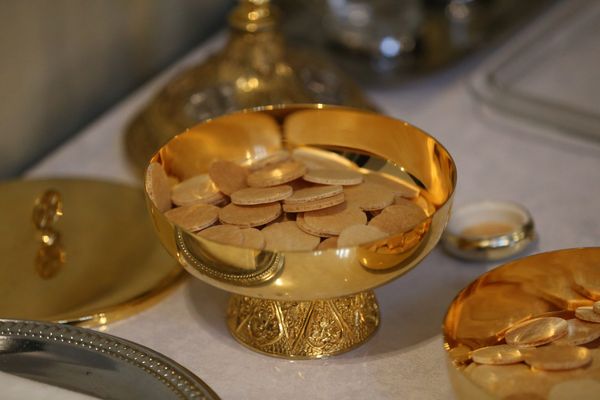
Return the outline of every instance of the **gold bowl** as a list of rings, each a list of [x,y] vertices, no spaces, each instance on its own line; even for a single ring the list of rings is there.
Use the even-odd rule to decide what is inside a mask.
[[[600,247],[562,250],[538,254],[507,263],[482,275],[460,292],[452,303],[446,315],[443,327],[448,368],[451,382],[458,399],[528,399],[597,398],[600,387],[600,338],[580,344],[588,349],[592,356],[592,362],[583,368],[557,371],[547,371],[530,367],[522,363],[506,365],[481,365],[470,361],[470,352],[480,348],[504,343],[504,332],[522,321],[544,316],[560,317],[569,320],[575,318],[576,307],[593,305],[594,300],[600,300]]]
[[[349,166],[363,173],[380,172],[396,179],[408,181],[421,189],[416,201],[429,211],[429,219],[412,230],[366,245],[318,251],[282,252],[261,251],[220,244],[185,231],[169,222],[148,197],[148,206],[160,239],[169,252],[195,277],[234,294],[229,304],[228,327],[237,340],[253,349],[270,355],[298,358],[317,358],[346,351],[365,341],[376,329],[379,323],[379,309],[372,289],[397,278],[416,266],[437,243],[448,220],[456,181],[455,163],[445,148],[431,136],[408,123],[373,113],[354,109],[316,105],[272,106],[230,114],[200,124],[173,138],[155,154],[151,161],[161,163],[167,173],[182,180],[206,172],[210,163],[217,158],[245,162],[262,157],[279,149],[298,149],[327,155],[331,162]]]

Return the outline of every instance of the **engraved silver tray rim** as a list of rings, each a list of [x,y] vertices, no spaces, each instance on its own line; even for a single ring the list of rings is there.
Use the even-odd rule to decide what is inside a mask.
[[[147,347],[108,334],[69,325],[36,321],[0,319],[0,371],[102,398],[119,399],[144,398],[177,399],[195,399],[218,400],[219,398],[209,386],[193,373],[171,359]]]

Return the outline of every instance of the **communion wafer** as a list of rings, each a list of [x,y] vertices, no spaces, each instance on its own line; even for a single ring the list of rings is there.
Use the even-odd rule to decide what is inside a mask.
[[[337,241],[338,247],[347,247],[354,246],[382,239],[388,235],[388,234],[375,227],[364,225],[353,225],[342,230]]]
[[[225,200],[224,196],[207,174],[203,174],[190,178],[175,185],[171,189],[171,201],[178,206],[182,206],[195,203],[218,204]]]
[[[197,235],[210,240],[223,244],[231,245],[236,246],[242,246],[244,242],[244,236],[241,229],[237,226],[233,225],[216,225],[205,229],[197,233]]]
[[[412,199],[417,197],[421,190],[415,185],[396,177],[381,173],[372,172],[365,175],[364,178],[365,183],[373,183],[385,186],[395,194],[393,195],[403,198]]]
[[[509,345],[494,345],[496,346],[491,346],[480,348],[471,352],[471,359],[478,364],[497,365],[514,364],[523,361],[523,355],[517,347]]]
[[[339,194],[329,197],[312,201],[301,203],[296,203],[290,204],[285,202],[282,209],[287,212],[304,212],[316,210],[326,209],[340,204],[344,202],[344,193],[339,193]]]
[[[353,186],[349,186],[344,189],[346,200],[349,204],[355,205],[365,211],[372,211],[384,209],[385,207],[389,206],[394,202],[395,196],[393,192],[384,186],[377,184],[366,182],[362,184]]]
[[[323,250],[334,249],[338,247],[337,244],[338,237],[334,236],[328,238],[324,240],[317,246],[317,250]]]
[[[320,239],[319,237],[311,235],[301,230],[294,221],[286,221],[288,222],[275,223],[263,228],[262,232],[265,238],[265,249],[281,251],[308,251],[313,250],[319,245]]]
[[[231,202],[238,205],[251,205],[271,203],[285,199],[292,195],[292,187],[287,185],[276,186],[263,188],[254,188],[252,187],[239,190],[231,194]]]
[[[376,216],[369,222],[369,226],[373,226],[389,234],[393,234],[406,232],[414,228],[420,223],[426,220],[427,216],[421,207],[405,199],[400,199],[403,201],[399,204],[393,205],[384,208],[380,214]]]
[[[248,176],[247,181],[248,185],[252,187],[266,187],[280,185],[294,180],[303,176],[306,171],[306,166],[299,162],[290,160],[277,164],[268,166],[252,173]]]
[[[315,186],[314,184],[306,181],[301,178],[298,178],[294,180],[286,183],[286,184],[291,186],[293,189],[294,193],[302,189]]]
[[[293,204],[304,203],[322,199],[331,197],[339,194],[345,191],[341,185],[316,185],[312,186],[303,188],[297,190],[289,197],[285,199],[284,204]]]
[[[522,347],[540,346],[551,342],[567,334],[568,326],[566,320],[556,317],[541,317],[526,321],[508,329],[505,334],[505,339],[507,344]]]
[[[575,311],[575,316],[579,319],[589,322],[596,323],[600,323],[600,313],[595,312],[593,306],[581,306],[583,307],[578,307]]]
[[[281,213],[281,207],[279,203],[273,203],[260,205],[246,206],[241,206],[231,203],[219,210],[219,220],[224,224],[236,225],[242,227],[252,227],[264,225],[276,219]]]
[[[197,203],[175,208],[164,213],[165,217],[175,224],[186,230],[194,232],[205,228],[213,224],[217,221],[219,210],[219,208],[209,204]]]
[[[315,228],[310,227],[312,226],[307,225],[304,219],[304,214],[302,213],[298,213],[295,221],[300,229],[307,233],[315,236],[324,237],[331,237],[336,235],[334,235],[322,233],[319,229]]]
[[[570,346],[548,346],[540,347],[528,350],[524,355],[525,362],[532,367],[544,370],[566,370],[578,368],[585,366],[591,362],[592,358],[591,352],[586,348],[578,346]]]
[[[248,167],[251,171],[255,171],[274,164],[280,163],[289,159],[291,155],[288,151],[284,150],[279,150],[270,154],[269,154],[264,157],[257,159],[251,162]]]
[[[580,345],[588,343],[600,338],[600,324],[586,322],[575,318],[573,319],[567,320],[568,326],[568,331],[566,335],[551,343],[554,345]]]
[[[171,208],[172,204],[171,205],[170,187],[167,175],[163,167],[159,163],[153,162],[148,167],[146,171],[145,184],[146,191],[157,209],[163,213]]]
[[[320,184],[333,185],[355,185],[361,183],[363,180],[363,175],[356,171],[341,169],[314,169],[304,173],[303,179],[309,182]]]
[[[213,162],[210,164],[208,174],[220,191],[230,196],[234,192],[247,187],[246,181],[248,174],[246,169],[237,164],[230,161],[219,160]]]
[[[342,202],[341,204],[320,210],[305,212],[303,216],[305,224],[321,234],[338,236],[344,229],[353,225],[366,224],[367,220],[366,214],[358,208]]]
[[[261,250],[265,247],[265,241],[264,234],[260,230],[253,228],[245,228],[240,230],[243,237],[242,245],[240,246],[254,249]]]

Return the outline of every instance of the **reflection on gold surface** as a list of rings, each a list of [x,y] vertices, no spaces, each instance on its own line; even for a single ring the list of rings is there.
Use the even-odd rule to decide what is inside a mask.
[[[62,322],[88,326],[95,326],[128,316],[154,303],[180,280],[182,270],[161,247],[155,236],[147,215],[144,196],[141,190],[121,185],[95,181],[71,179],[43,179],[0,183],[0,266],[0,292],[2,296],[0,303],[0,317],[8,318]]]
[[[55,190],[49,189],[36,199],[33,210],[32,219],[34,226],[38,229],[40,246],[35,256],[34,266],[39,276],[44,279],[49,279],[55,276],[66,263],[66,252],[63,245],[60,233],[54,229],[54,224],[63,216],[63,208],[61,194]]]
[[[524,364],[509,366],[486,366],[467,362],[462,364],[455,361],[454,353],[463,353],[455,348],[477,349],[485,346],[504,342],[504,335],[508,328],[532,318],[553,316],[568,319],[574,318],[573,309],[578,305],[592,305],[592,300],[583,296],[573,289],[575,275],[582,281],[596,281],[600,275],[600,248],[589,248],[558,251],[540,254],[512,262],[486,273],[460,292],[450,307],[444,322],[444,333],[449,359],[450,376],[459,398],[504,398],[509,395],[518,398],[546,398],[555,386],[572,379],[591,379],[600,382],[600,340],[581,345],[590,349],[593,359],[589,366],[567,371],[542,371],[533,369]]]
[[[211,161],[221,158],[251,165],[253,158],[260,158],[279,149],[286,149],[307,159],[315,165],[356,165],[364,170],[376,172],[381,170],[420,189],[421,196],[415,200],[430,215],[427,220],[413,229],[375,242],[353,247],[315,251],[277,252],[259,251],[220,244],[181,231],[171,224],[154,206],[151,201],[147,201],[158,235],[167,249],[192,275],[215,286],[242,296],[282,301],[281,307],[288,302],[308,302],[326,299],[341,299],[382,285],[414,268],[436,244],[447,222],[456,178],[454,163],[447,151],[432,137],[405,122],[375,114],[351,109],[318,105],[298,105],[266,108],[232,114],[196,126],[176,137],[164,146],[151,160],[161,163],[167,172],[181,179],[206,172]],[[355,327],[342,324],[343,330],[359,329],[359,324]]]

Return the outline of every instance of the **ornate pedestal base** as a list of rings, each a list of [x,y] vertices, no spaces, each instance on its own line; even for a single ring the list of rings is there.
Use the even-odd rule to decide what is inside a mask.
[[[326,357],[350,350],[366,341],[375,331],[379,324],[379,308],[374,294],[371,290],[354,295],[325,300],[307,301],[279,301],[234,295],[231,297],[228,308],[228,327],[233,336],[240,342],[253,350],[273,356],[309,359]]]

